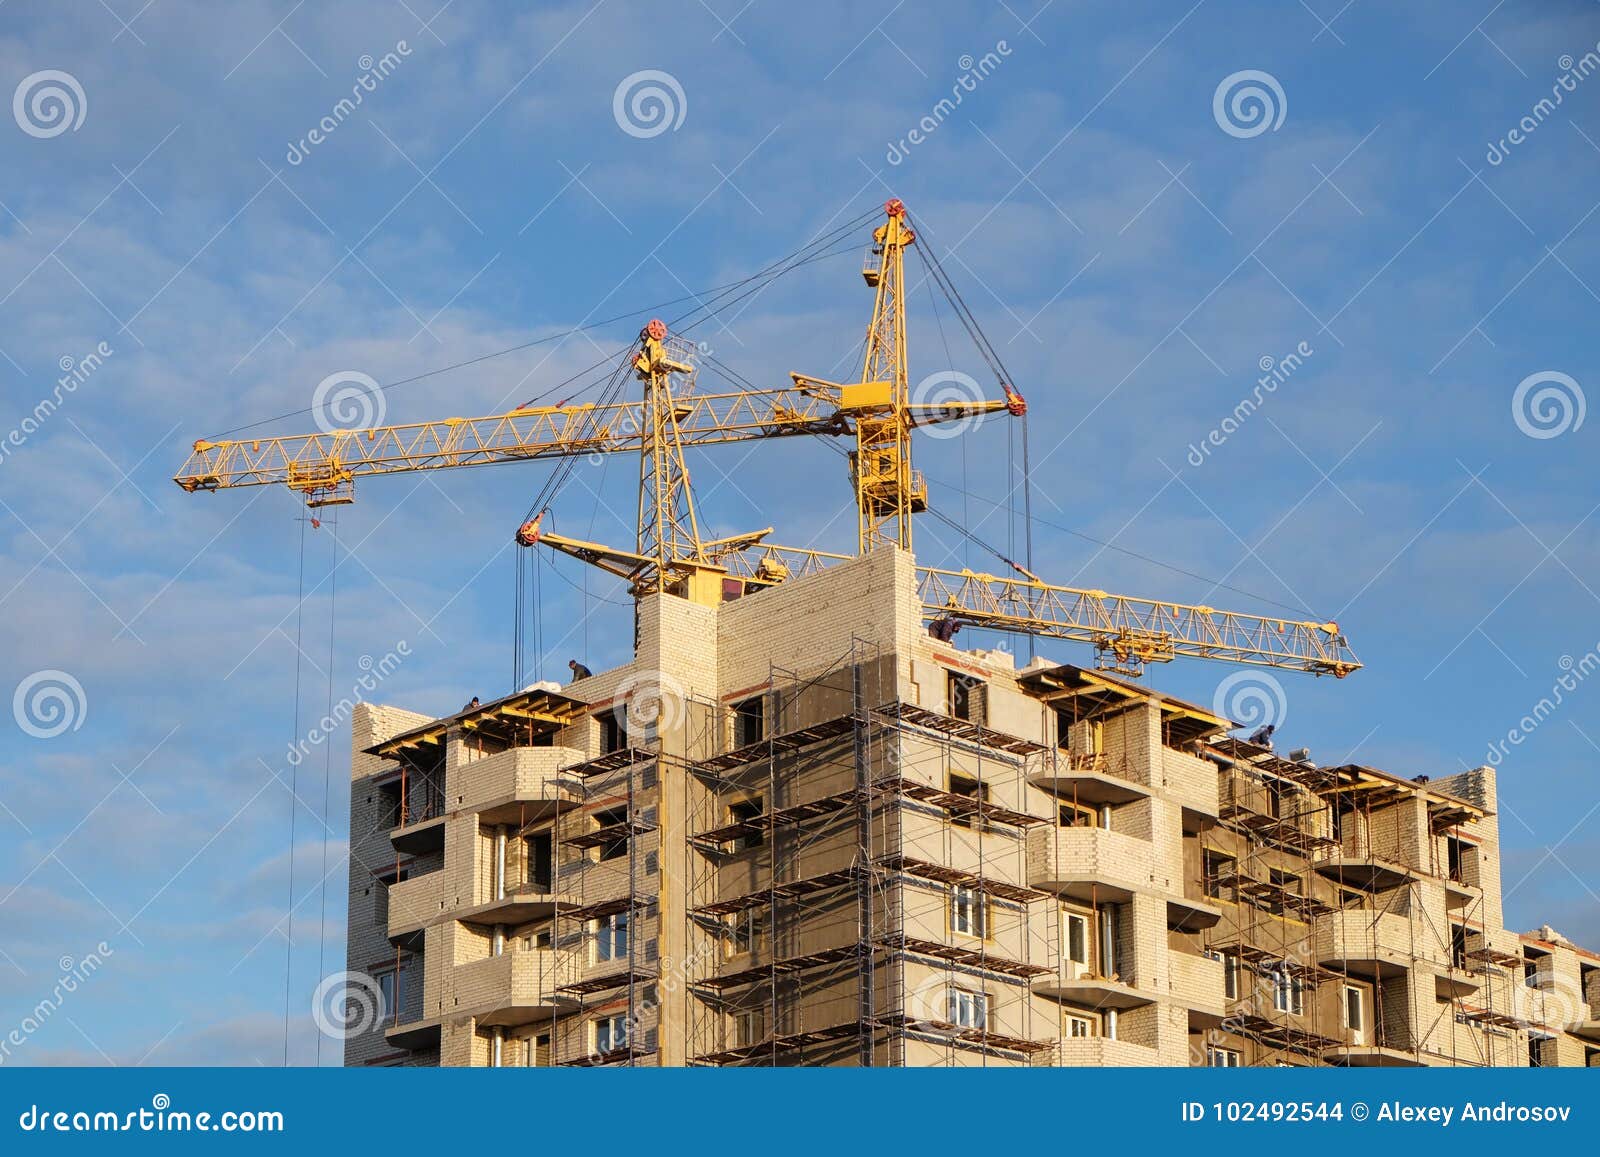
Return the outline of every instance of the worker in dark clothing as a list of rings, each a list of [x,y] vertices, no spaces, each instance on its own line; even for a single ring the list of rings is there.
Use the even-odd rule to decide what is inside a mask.
[[[940,617],[931,622],[928,629],[931,636],[938,641],[947,643],[951,642],[954,636],[961,628],[961,624],[950,617]]]
[[[568,665],[572,672],[573,682],[590,677],[594,674],[589,668],[575,659],[570,659]]]
[[[1275,724],[1267,724],[1250,735],[1248,742],[1272,750],[1272,736],[1275,731]]]
[[[479,697],[473,696],[472,698],[465,706],[462,710],[467,711],[478,709],[480,706],[480,702]]]

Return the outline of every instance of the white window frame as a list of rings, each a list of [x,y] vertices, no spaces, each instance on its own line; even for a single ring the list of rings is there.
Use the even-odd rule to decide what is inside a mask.
[[[1238,1050],[1214,1046],[1208,1046],[1207,1053],[1207,1067],[1241,1067],[1241,1055]]]
[[[1063,1036],[1069,1039],[1089,1039],[1097,1035],[1095,1022],[1093,1018],[1078,1014],[1068,1013],[1064,1015],[1063,1030]]]
[[[967,989],[957,985],[947,987],[946,1002],[946,1011],[949,1022],[959,1027],[980,1030],[987,1028],[988,998],[987,993]]]
[[[1273,975],[1273,1002],[1275,1011],[1297,1015],[1304,1015],[1304,983],[1300,977],[1286,970],[1278,970]]]
[[[628,1019],[627,1014],[619,1014],[598,1018],[592,1022],[592,1035],[593,1053],[601,1055],[627,1047],[629,1038]]]
[[[961,885],[952,885],[950,890],[949,917],[951,932],[979,939],[985,939],[988,933],[987,924],[988,919],[987,898],[981,890]]]
[[[1062,954],[1069,979],[1075,979],[1092,974],[1094,966],[1093,959],[1093,925],[1088,915],[1074,911],[1063,909]],[[1074,927],[1081,928],[1080,948],[1081,956],[1073,953],[1073,931]]]
[[[1345,984],[1342,992],[1341,1013],[1345,1028],[1350,1032],[1354,1044],[1367,1044],[1367,1026],[1369,1018],[1367,1014],[1367,991],[1358,985]],[[1351,1016],[1354,1008],[1355,1015]]]
[[[628,958],[630,929],[628,913],[624,911],[594,920],[594,963],[610,962]]]

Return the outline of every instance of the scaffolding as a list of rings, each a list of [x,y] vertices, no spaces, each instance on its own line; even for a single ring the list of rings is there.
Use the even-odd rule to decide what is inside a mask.
[[[984,933],[992,933],[1001,908],[1019,912],[1047,895],[1027,886],[1024,831],[1047,821],[1000,800],[999,769],[1015,778],[1006,801],[1021,803],[1025,760],[1041,748],[975,722],[898,701],[892,664],[876,645],[856,640],[847,654],[818,673],[803,674],[773,666],[760,690],[762,738],[741,743],[729,735],[730,703],[698,703],[703,757],[691,763],[686,781],[690,855],[687,919],[696,968],[689,982],[688,1060],[693,1065],[903,1064],[912,1044],[987,1064],[994,1058],[1017,1063],[1052,1044],[1032,1037],[1030,983],[1049,969],[1026,958],[1025,920],[1015,920],[1017,952],[996,952],[994,934],[962,938],[944,920],[957,893]],[[951,790],[951,761],[976,770],[974,791]],[[945,996],[956,983],[981,997],[980,1014]],[[954,855],[953,831],[977,853]],[[1002,1032],[1000,990],[1011,991]],[[907,976],[912,969],[931,978],[913,988]],[[996,842],[1011,853],[996,861]]]

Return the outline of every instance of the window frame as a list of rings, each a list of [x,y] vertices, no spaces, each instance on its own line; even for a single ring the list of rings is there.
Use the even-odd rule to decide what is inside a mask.
[[[987,992],[977,991],[951,983],[946,990],[946,1005],[947,1021],[957,1027],[981,1031],[987,1029],[989,999]]]
[[[625,910],[602,917],[597,917],[593,922],[593,963],[611,963],[628,958],[632,931],[629,911]]]
[[[980,889],[962,884],[951,884],[950,888],[947,909],[948,928],[951,933],[981,940],[988,940],[990,922],[989,897]]]

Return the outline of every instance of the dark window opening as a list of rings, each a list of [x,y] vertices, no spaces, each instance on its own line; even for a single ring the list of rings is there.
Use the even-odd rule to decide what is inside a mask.
[[[598,859],[602,861],[616,859],[627,855],[629,848],[628,810],[625,806],[597,812],[593,815],[596,831],[605,831],[611,835],[614,828],[614,837],[599,845],[598,850]]]
[[[983,725],[985,684],[982,680],[949,671],[947,675],[947,694],[948,714],[958,719],[979,725]]]
[[[765,814],[764,802],[759,796],[751,799],[732,803],[728,809],[731,823],[745,823],[757,820]],[[735,841],[735,851],[764,846],[766,832],[763,827],[747,828]]]
[[[754,696],[733,705],[734,727],[734,747],[741,747],[758,742],[766,736],[765,717],[765,696]]]
[[[548,892],[552,890],[554,861],[553,839],[550,831],[544,831],[529,836],[525,843],[526,861],[526,883],[539,892]]]
[[[949,793],[972,800],[971,804],[961,803],[951,805],[951,823],[965,827],[974,827],[974,817],[989,799],[989,790],[988,785],[975,778],[952,772],[949,777]]]
[[[599,716],[601,755],[622,750],[627,741],[626,716],[626,705],[619,705],[613,710]]]

